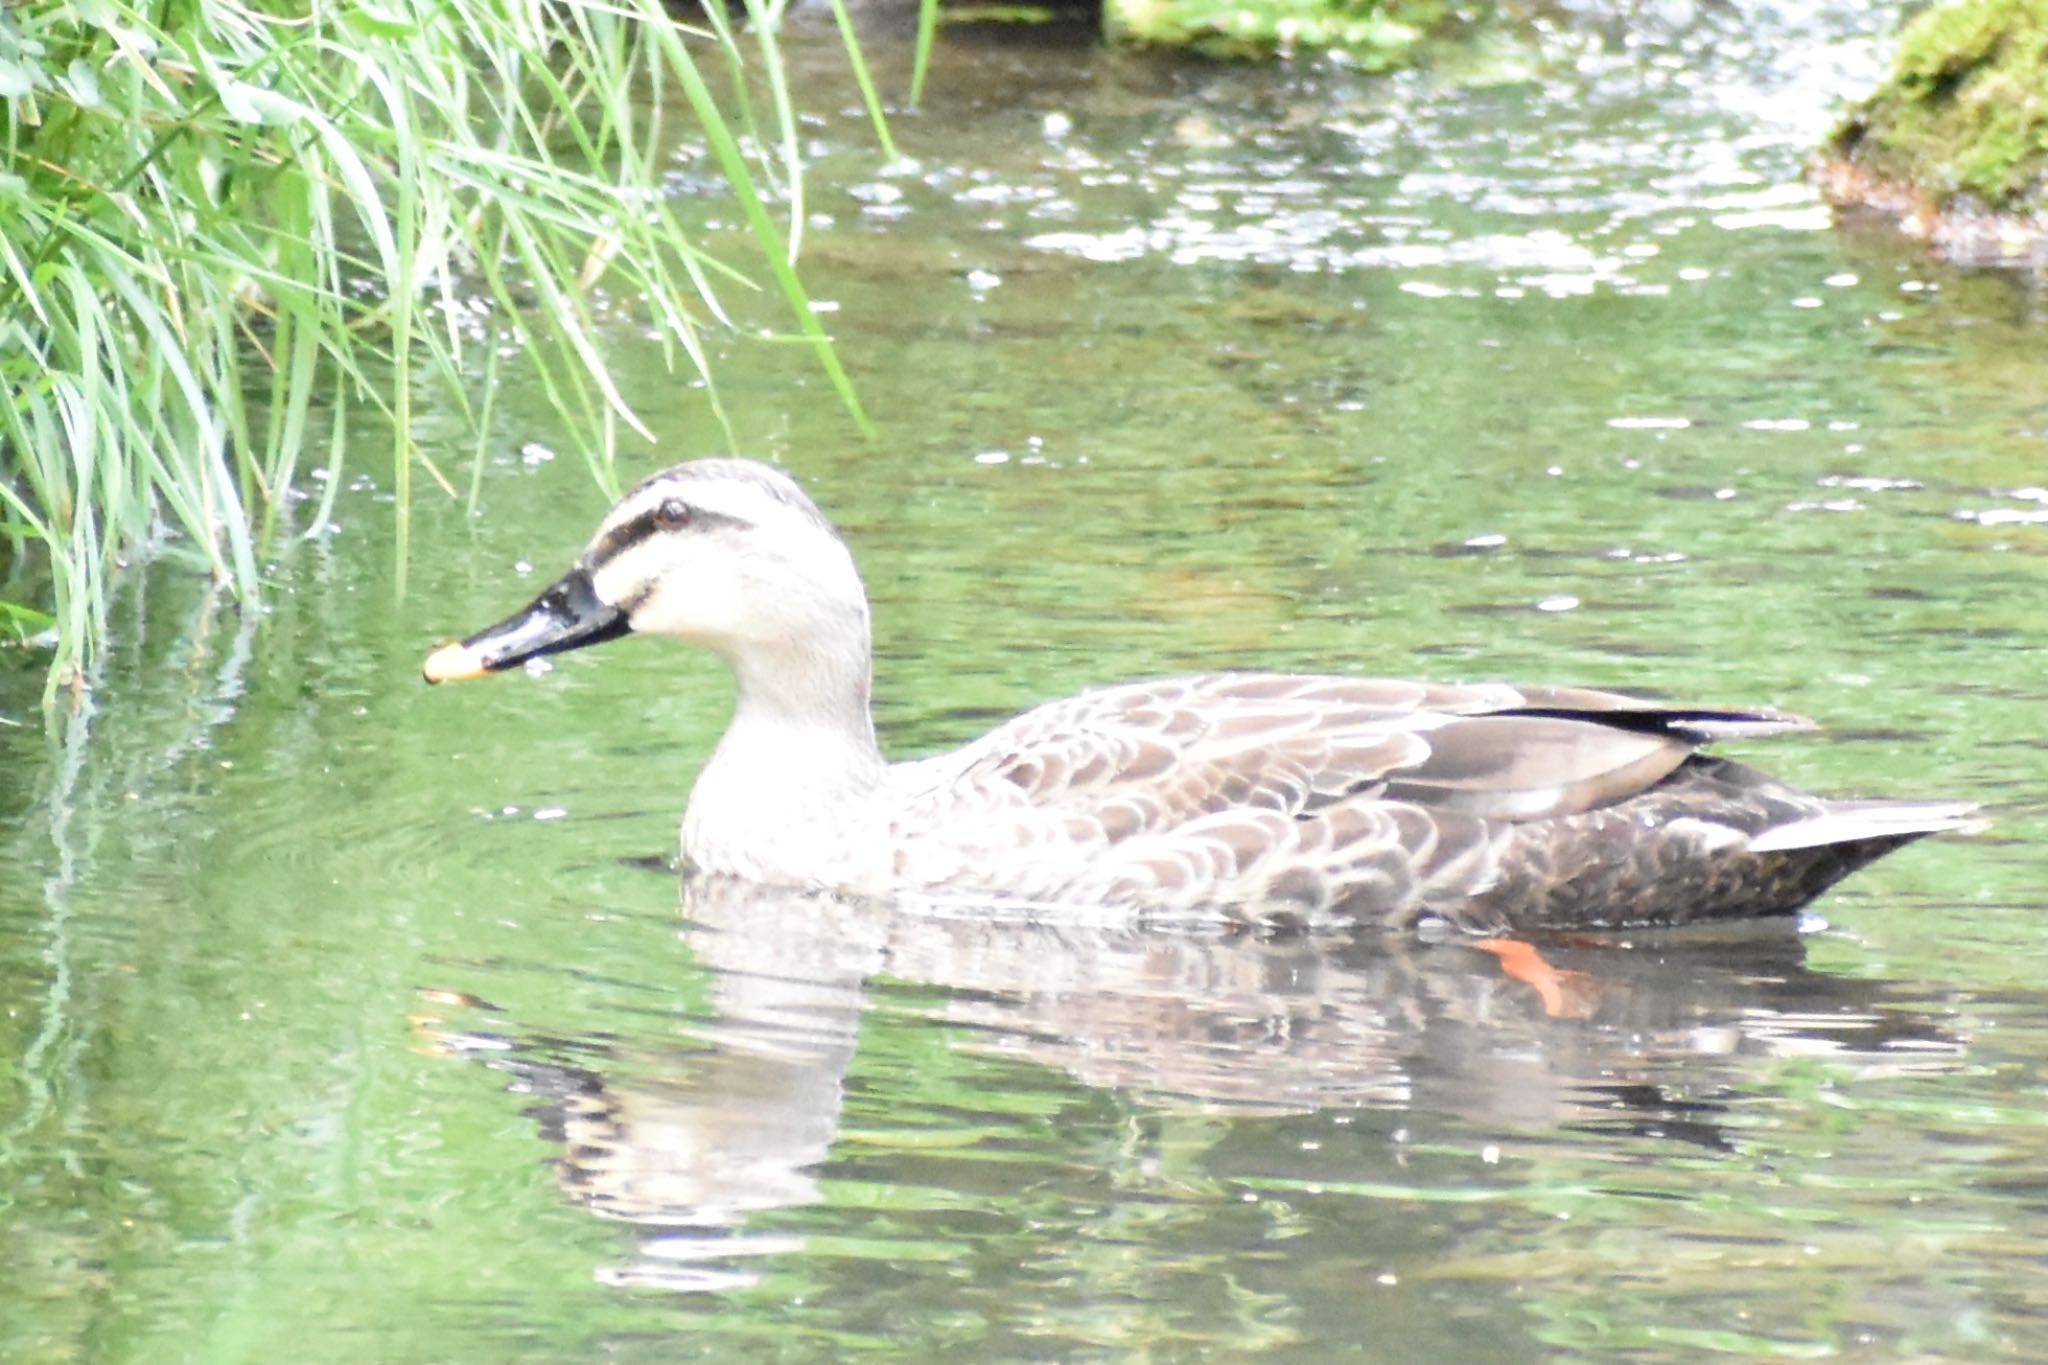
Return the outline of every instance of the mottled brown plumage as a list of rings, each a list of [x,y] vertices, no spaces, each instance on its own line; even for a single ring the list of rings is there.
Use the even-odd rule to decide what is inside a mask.
[[[1957,804],[1865,803],[1859,837],[1773,853],[1752,850],[1753,837],[1856,806],[1803,794],[1742,765],[1697,752],[1705,739],[1811,728],[1786,713],[1682,710],[1593,689],[1454,686],[1324,676],[1219,674],[1115,686],[1031,710],[961,750],[891,769],[893,873],[900,885],[1132,910],[1149,919],[1241,919],[1268,924],[1382,923],[1409,928],[1436,919],[1475,932],[1679,922],[1790,912],[1860,865],[1964,811]]]
[[[1848,872],[1918,836],[1970,823],[1967,802],[1843,802],[1802,793],[1747,767],[1699,753],[1703,742],[1810,728],[1783,712],[1679,708],[1581,688],[1448,685],[1331,676],[1223,673],[1111,686],[1030,710],[959,750],[892,766],[880,757],[869,716],[869,633],[865,593],[839,536],[786,476],[750,461],[710,460],[680,466],[642,482],[610,514],[575,569],[525,612],[429,659],[429,680],[473,675],[632,630],[700,642],[729,660],[740,683],[735,719],[694,788],[683,828],[685,857],[706,873],[1023,914],[1193,924],[1446,926],[1475,933],[1655,924],[1791,913]]]

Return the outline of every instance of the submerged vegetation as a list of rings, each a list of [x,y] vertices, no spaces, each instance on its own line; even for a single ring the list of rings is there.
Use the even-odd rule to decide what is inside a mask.
[[[385,0],[369,5],[28,0],[0,8],[0,623],[0,642],[42,634],[55,643],[50,683],[83,687],[105,635],[109,580],[129,555],[161,549],[191,556],[240,595],[256,591],[266,541],[286,529],[318,531],[328,515],[351,437],[367,419],[392,433],[389,479],[403,507],[420,477],[456,493],[466,476],[432,464],[411,439],[415,408],[430,388],[482,435],[510,354],[589,448],[600,482],[609,483],[613,439],[640,423],[610,379],[592,327],[599,289],[635,302],[681,364],[701,375],[720,420],[702,330],[725,319],[718,292],[746,278],[691,246],[663,197],[663,109],[683,106],[752,232],[758,260],[858,421],[859,406],[794,273],[795,245],[768,206],[779,193],[801,210],[796,124],[774,45],[780,5],[747,0],[747,36],[713,3],[700,30],[682,28],[655,0]],[[318,468],[324,497],[288,529],[285,508]],[[756,124],[743,76],[752,63],[764,72],[770,108]],[[699,53],[732,78],[724,105],[712,93]]]

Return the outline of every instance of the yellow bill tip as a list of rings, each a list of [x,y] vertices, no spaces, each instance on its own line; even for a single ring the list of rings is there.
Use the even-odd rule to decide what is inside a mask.
[[[422,670],[424,680],[430,684],[454,681],[465,681],[483,676],[487,671],[480,655],[462,643],[450,643],[433,652],[424,662]]]

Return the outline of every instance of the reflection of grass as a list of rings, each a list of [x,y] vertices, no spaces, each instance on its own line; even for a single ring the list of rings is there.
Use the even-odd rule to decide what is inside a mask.
[[[488,429],[497,384],[518,372],[582,438],[604,483],[621,426],[651,438],[607,373],[598,326],[609,299],[630,300],[679,360],[709,381],[702,328],[724,320],[717,287],[751,284],[688,242],[663,197],[663,95],[680,94],[753,234],[760,262],[849,409],[865,420],[791,266],[793,248],[754,180],[765,174],[801,215],[795,125],[774,48],[775,6],[747,3],[779,129],[750,160],[698,65],[705,50],[732,73],[739,123],[752,128],[736,32],[714,5],[708,44],[694,45],[654,0],[313,6],[290,3],[134,6],[16,6],[0,9],[0,313],[0,537],[16,569],[45,562],[58,649],[50,675],[81,687],[105,636],[109,580],[124,557],[176,537],[201,568],[245,597],[259,586],[261,553],[287,499],[317,466],[325,483],[309,514],[315,529],[328,521],[350,432],[366,418],[393,431],[391,485],[404,507],[416,472],[453,493],[457,476],[432,464],[413,440],[415,410],[429,391],[479,433]],[[0,639],[45,629],[41,615],[10,604],[0,611]]]

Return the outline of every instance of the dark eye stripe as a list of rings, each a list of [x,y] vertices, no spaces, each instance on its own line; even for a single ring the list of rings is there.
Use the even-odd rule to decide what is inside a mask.
[[[653,513],[647,511],[605,532],[591,548],[587,556],[590,567],[594,568],[609,562],[625,549],[654,533],[656,529]]]
[[[658,506],[635,516],[605,533],[591,548],[586,556],[588,568],[594,569],[609,562],[630,547],[654,535],[690,532],[719,526],[744,527],[750,524],[738,517],[693,506],[688,526],[672,531],[663,528],[659,522],[660,510]]]

